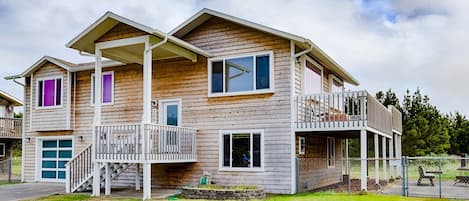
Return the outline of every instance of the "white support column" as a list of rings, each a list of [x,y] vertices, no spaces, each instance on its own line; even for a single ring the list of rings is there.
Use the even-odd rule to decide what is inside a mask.
[[[397,177],[402,177],[402,160],[401,143],[401,136],[397,134],[396,135],[396,141],[395,139],[396,147],[396,157],[399,163],[397,166]]]
[[[96,126],[101,125],[101,103],[102,92],[101,94],[102,88],[102,65],[101,50],[98,48],[96,48],[95,53],[95,57],[96,61],[95,66],[95,87],[94,91],[95,93],[94,114],[93,131],[92,135],[93,139],[92,138],[93,145],[92,152],[93,174],[92,196],[100,196],[100,169],[101,165],[96,161],[96,146],[97,142],[96,131]]]
[[[136,190],[139,191],[140,189],[140,185],[141,187],[140,182],[140,165],[138,162],[136,165],[136,175],[135,173],[136,177],[135,179],[136,185]]]
[[[363,191],[367,191],[367,131],[365,130],[361,130],[360,133],[360,149],[361,167],[361,190]]]
[[[379,143],[378,134],[375,133],[374,136],[374,142],[375,160],[375,183],[378,184],[379,184]]]
[[[386,182],[387,180],[387,162],[386,158],[387,160],[386,151],[387,153],[386,146],[387,141],[386,137],[382,136],[382,157],[383,163],[382,161],[383,167],[383,178]]]
[[[143,66],[143,98],[143,112],[142,123],[147,124],[151,123],[151,104],[152,82],[152,50],[148,48],[150,48],[150,44],[148,40],[146,41],[145,42],[144,59]]]
[[[108,162],[106,163],[105,164],[105,195],[110,195],[111,193],[111,176],[110,163]]]
[[[143,200],[150,199],[151,199],[151,163],[149,163],[145,162],[143,165]]]
[[[394,179],[394,168],[393,163],[394,165],[394,148],[393,150],[394,145],[393,141],[394,137],[394,134],[393,137],[389,139],[389,150],[390,166],[390,178],[393,179]]]

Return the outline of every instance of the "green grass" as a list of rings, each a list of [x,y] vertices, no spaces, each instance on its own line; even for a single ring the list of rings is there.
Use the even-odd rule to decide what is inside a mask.
[[[395,196],[390,196],[374,194],[361,195],[357,194],[347,194],[327,192],[320,193],[304,193],[293,195],[271,195],[267,197],[264,201],[445,201],[449,199],[427,198],[418,198]],[[142,199],[138,198],[117,198],[103,197],[93,198],[88,195],[80,194],[73,194],[69,195],[54,195],[34,200],[41,201],[74,201],[78,200],[89,201],[138,201]],[[196,200],[184,199],[178,199],[185,201],[194,201]]]
[[[0,181],[0,186],[5,185],[7,185],[16,184],[20,182],[10,182],[10,183],[7,181]]]
[[[22,163],[21,156],[17,157],[13,157],[12,160],[12,174],[17,176],[21,176],[21,171]]]

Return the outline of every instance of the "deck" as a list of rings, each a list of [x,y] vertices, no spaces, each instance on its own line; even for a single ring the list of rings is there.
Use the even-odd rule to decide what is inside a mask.
[[[107,125],[97,126],[95,129],[96,160],[98,162],[125,162],[129,163],[136,162],[165,163],[196,162],[196,130],[192,128],[154,124],[119,124],[115,125]]]
[[[22,119],[16,118],[0,117],[0,138],[19,139],[23,138],[22,137]]]
[[[366,91],[349,91],[345,92],[316,94],[297,96],[295,104],[295,112],[296,119],[295,123],[297,131],[335,131],[358,130],[366,129],[387,135],[392,135],[393,132],[402,132],[402,119],[400,111],[391,106],[387,108]]]

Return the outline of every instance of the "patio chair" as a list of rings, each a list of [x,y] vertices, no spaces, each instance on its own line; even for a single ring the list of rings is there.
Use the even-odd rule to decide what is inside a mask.
[[[424,172],[423,168],[420,165],[418,168],[419,173],[419,177],[417,185],[421,185],[421,181],[424,179],[429,179],[430,182],[432,186],[434,186],[433,179],[436,177],[432,174],[429,174]]]

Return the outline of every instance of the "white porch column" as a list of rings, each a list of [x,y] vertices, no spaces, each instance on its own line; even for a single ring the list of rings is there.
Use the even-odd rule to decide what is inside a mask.
[[[93,144],[92,153],[93,171],[93,175],[92,196],[100,196],[100,164],[96,160],[96,146],[97,142],[96,131],[96,126],[101,125],[101,116],[102,84],[102,65],[101,50],[96,47],[95,53],[95,57],[96,61],[95,66],[95,87],[94,91],[95,93],[94,114],[93,131],[92,135],[93,139],[92,140]]]
[[[361,167],[361,190],[363,191],[367,191],[367,131],[365,130],[361,130],[360,133],[360,149]]]
[[[378,134],[374,134],[374,142],[375,160],[375,183],[378,184],[379,184],[379,143]]]
[[[382,151],[383,167],[383,178],[386,182],[387,180],[387,162],[386,151],[387,153],[386,146],[387,141],[386,137],[382,136]]]
[[[152,90],[152,50],[148,48],[150,48],[150,44],[148,40],[145,43],[144,59],[143,66],[143,90],[143,112],[142,123],[147,124],[151,123],[151,102],[152,96],[151,98]]]
[[[105,164],[105,195],[110,195],[111,193],[111,176],[110,163],[108,162],[106,163]]]
[[[396,147],[396,158],[398,159],[399,163],[397,167],[397,177],[402,177],[402,159],[401,140],[401,136],[397,134],[396,135],[396,141],[395,139]]]
[[[394,156],[393,149],[394,145],[393,141],[394,135],[393,133],[393,137],[389,139],[389,151],[390,167],[390,178],[393,179],[394,179],[394,166],[392,164],[394,163]],[[393,162],[391,162],[392,160]]]
[[[151,163],[145,162],[143,165],[143,200],[150,199],[151,199]]]

